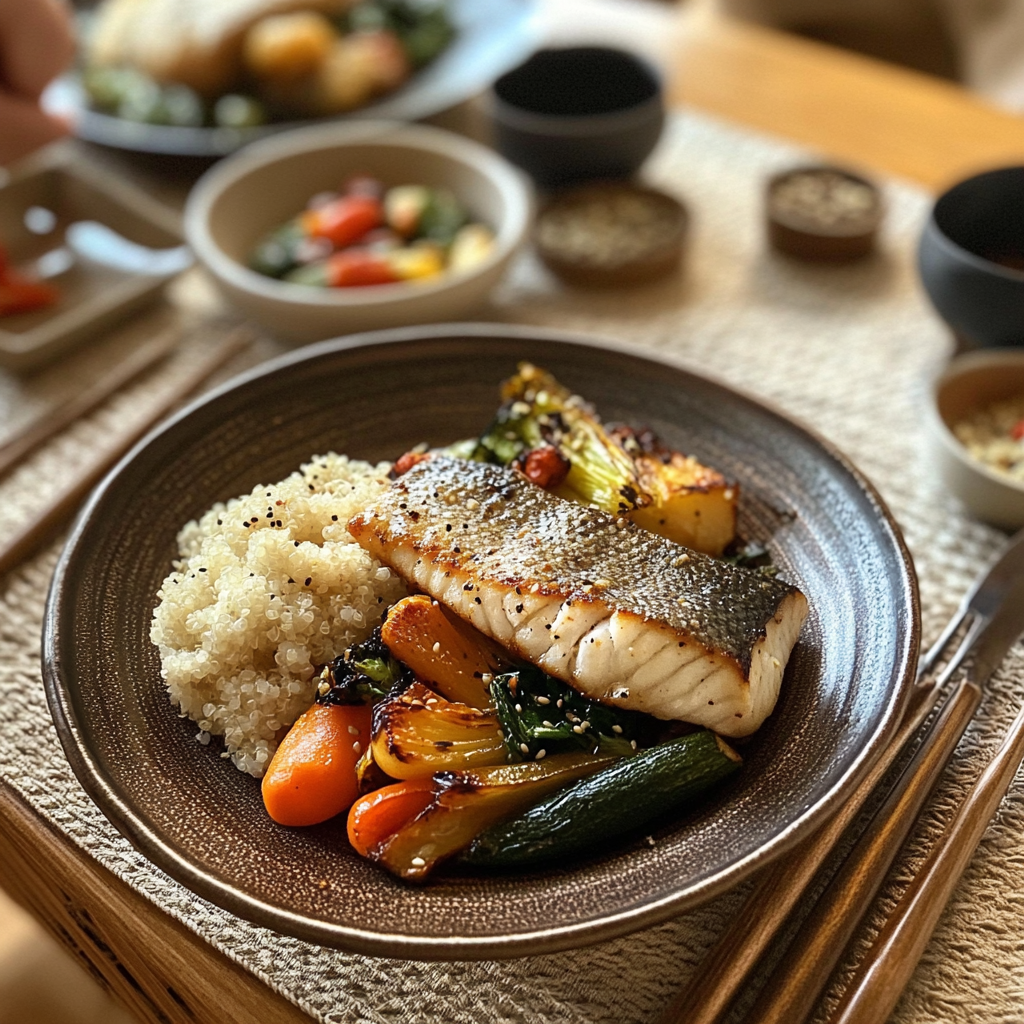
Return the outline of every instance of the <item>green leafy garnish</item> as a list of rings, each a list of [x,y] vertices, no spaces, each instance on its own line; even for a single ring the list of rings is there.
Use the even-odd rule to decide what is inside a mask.
[[[489,687],[505,739],[510,761],[534,760],[542,750],[546,754],[586,750],[596,754],[618,756],[630,754],[640,736],[645,715],[610,707],[587,697],[533,667],[526,667],[496,676]]]
[[[377,702],[405,684],[408,670],[392,657],[381,639],[381,630],[378,626],[366,641],[353,646],[322,670],[318,690],[317,703],[328,705],[346,705]]]

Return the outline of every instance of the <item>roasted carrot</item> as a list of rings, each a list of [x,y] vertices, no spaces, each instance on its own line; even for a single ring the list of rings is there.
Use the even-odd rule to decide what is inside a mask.
[[[361,753],[368,745],[371,733],[371,708],[367,705],[314,705],[294,723],[281,742],[261,783],[264,805],[271,818],[280,824],[293,826],[310,825],[324,821],[346,810],[359,795],[355,767]]]
[[[391,836],[426,809],[433,798],[435,787],[431,777],[401,781],[376,790],[354,803],[349,812],[347,826],[349,840],[355,851],[367,858]]]
[[[394,657],[407,666],[420,678],[430,683],[449,700],[480,708],[488,708],[491,702],[487,686],[491,675],[500,672],[505,658],[490,639],[425,595],[416,595],[402,600],[391,608],[382,627],[382,639]]]

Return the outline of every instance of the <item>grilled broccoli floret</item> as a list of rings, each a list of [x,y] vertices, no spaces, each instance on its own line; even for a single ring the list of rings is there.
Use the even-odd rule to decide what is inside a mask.
[[[377,702],[407,684],[409,672],[393,658],[381,638],[381,630],[378,626],[365,641],[351,647],[321,671],[316,702],[325,705],[348,705]]]

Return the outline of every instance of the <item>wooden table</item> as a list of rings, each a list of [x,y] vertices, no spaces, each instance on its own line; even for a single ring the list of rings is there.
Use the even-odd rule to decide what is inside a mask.
[[[950,84],[771,31],[723,20],[698,8],[682,12],[670,47],[670,94],[672,101],[788,138],[867,169],[898,175],[934,189],[981,167],[1024,161],[1024,124]],[[283,1022],[309,1020],[305,1015],[78,850],[68,839],[39,819],[11,790],[0,784],[0,855],[4,885],[144,1022],[193,1022]]]

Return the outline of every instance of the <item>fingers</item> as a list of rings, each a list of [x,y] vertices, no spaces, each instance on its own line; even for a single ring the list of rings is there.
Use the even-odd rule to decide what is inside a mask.
[[[67,134],[68,126],[66,122],[42,111],[34,101],[0,92],[0,166],[10,163],[38,148]]]
[[[48,83],[69,65],[74,55],[75,44],[71,17],[63,0],[0,0],[0,77],[9,92],[33,99],[37,98]]]

